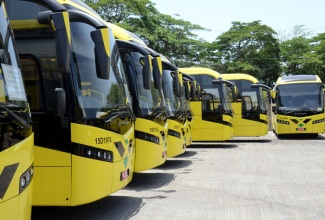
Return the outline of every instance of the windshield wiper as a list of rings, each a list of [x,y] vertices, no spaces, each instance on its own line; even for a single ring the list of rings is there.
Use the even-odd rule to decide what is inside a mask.
[[[120,108],[120,110],[124,110],[124,111],[128,112],[128,114],[132,117],[130,118],[134,121],[136,120],[136,116],[135,116],[129,103],[125,104],[122,104],[118,105]]]
[[[297,114],[297,115],[302,114],[312,113],[314,114],[321,113],[321,112],[314,110],[313,110],[306,108],[300,108],[302,109],[298,109],[289,111],[285,111],[281,110],[282,111],[284,115]]]
[[[9,105],[11,104],[7,103],[0,102],[0,108],[5,109],[3,110],[7,111],[8,115],[12,117],[19,125],[23,127],[23,129],[27,131],[28,130],[30,129],[30,125],[23,119],[19,116],[6,107],[5,105]],[[10,106],[18,107],[19,106],[13,105]]]
[[[136,118],[136,117],[133,112],[131,108],[128,104],[123,104],[121,105],[117,105],[119,106],[118,109],[113,109],[109,111],[106,112],[105,116],[102,116],[102,119],[106,119],[105,120],[106,123],[110,122],[115,119],[122,116],[126,116],[126,115],[131,117],[131,120],[135,120]]]
[[[110,116],[109,115],[107,120],[104,121],[107,123],[108,123],[117,118],[121,116],[122,115],[128,114],[128,112],[126,111],[121,111],[117,112],[114,114]]]
[[[166,111],[164,111],[164,107],[160,106],[156,107],[152,112],[151,115],[155,117],[155,118],[159,118],[162,114],[166,113]]]

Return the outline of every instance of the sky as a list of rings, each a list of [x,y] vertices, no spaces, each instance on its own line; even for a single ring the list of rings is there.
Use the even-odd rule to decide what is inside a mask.
[[[261,24],[269,26],[275,31],[280,34],[291,34],[294,26],[303,25],[307,31],[311,31],[314,35],[325,32],[325,0],[222,0],[224,1],[216,0],[151,0],[155,5],[156,9],[161,13],[170,15],[178,19],[182,19],[201,26],[212,31],[199,31],[194,33],[210,42],[214,41],[220,34],[229,30],[231,26],[231,21],[246,22],[251,22],[257,20],[261,20]]]

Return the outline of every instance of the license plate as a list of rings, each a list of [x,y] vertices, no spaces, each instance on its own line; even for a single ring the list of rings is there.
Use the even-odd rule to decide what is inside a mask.
[[[296,131],[305,131],[307,129],[305,128],[296,128]]]
[[[128,169],[126,170],[121,172],[121,179],[120,177],[121,181],[122,181],[126,180],[129,176],[129,170]]]

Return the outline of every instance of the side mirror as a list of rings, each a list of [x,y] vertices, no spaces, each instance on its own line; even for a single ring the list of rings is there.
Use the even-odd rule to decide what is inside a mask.
[[[196,93],[198,101],[199,100],[203,99],[202,98],[201,88],[200,85],[197,84],[196,89]]]
[[[71,28],[65,26],[70,24],[70,22],[69,21],[65,21],[66,18],[69,18],[69,16],[65,16],[66,11],[64,12],[56,12],[54,13],[50,11],[44,11],[39,13],[38,12],[37,19],[40,24],[50,24],[53,22],[54,27],[55,31],[56,46],[57,60],[58,71],[66,74],[68,73],[70,69],[71,51],[71,44],[70,40],[68,36],[71,34],[66,32]]]
[[[180,91],[180,83],[178,75],[179,73],[176,71],[174,71],[173,74],[173,88],[174,94],[178,97],[180,97],[181,96]]]
[[[275,101],[276,96],[276,92],[272,90],[270,90],[271,100],[272,98],[272,103],[276,102]]]
[[[186,82],[183,82],[185,94],[186,101],[187,100],[191,99],[190,98],[190,86],[189,81],[184,81]]]
[[[143,67],[143,73],[142,71],[143,77],[143,84],[145,89],[150,90],[150,84],[152,77],[152,65],[151,61],[152,59],[150,55],[146,55],[148,56],[143,56],[140,60],[141,63]]]
[[[107,39],[103,39],[103,36],[110,36],[107,34],[103,33],[101,33],[107,31],[108,33],[108,28],[103,28],[105,29],[96,30],[92,32],[91,33],[91,37],[95,45],[94,51],[95,55],[95,60],[97,77],[103,79],[109,79],[110,73],[110,58],[106,50],[105,44],[105,40],[109,40]],[[108,47],[109,49],[109,45],[107,45]]]
[[[195,100],[197,98],[196,95],[196,83],[197,82],[193,81],[190,86],[190,98],[191,100]]]
[[[56,88],[54,91],[55,99],[54,106],[55,104],[54,115],[60,118],[60,121],[63,128],[67,127],[67,123],[65,122],[64,117],[66,109],[66,94],[64,89],[62,88]]]
[[[162,64],[161,57],[154,57],[152,60],[153,73],[154,83],[155,88],[161,90],[162,88]]]

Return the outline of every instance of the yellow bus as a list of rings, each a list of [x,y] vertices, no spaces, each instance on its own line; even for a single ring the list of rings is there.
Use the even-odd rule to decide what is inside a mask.
[[[162,164],[166,161],[167,157],[167,112],[162,91],[161,86],[155,79],[161,77],[161,61],[159,56],[152,55],[145,46],[140,39],[136,39],[134,35],[124,29],[110,23],[105,22],[107,26],[111,29],[117,41],[118,50],[121,55],[125,73],[128,86],[131,93],[133,111],[136,117],[135,126],[135,148],[134,171],[138,172],[150,169]],[[67,8],[80,10],[88,13],[101,20],[103,20],[95,11],[85,4],[79,1],[59,0]]]
[[[319,133],[324,133],[324,93],[323,91],[324,87],[320,79],[317,75],[293,75],[289,76],[285,76],[279,77],[272,91],[272,129],[278,137],[282,137],[285,135],[309,135],[313,137],[317,137]]]
[[[167,158],[167,135],[168,130],[167,111],[166,105],[160,80],[161,76],[161,71],[157,57],[153,57],[151,53],[143,46],[127,41],[117,39],[119,51],[121,55],[125,72],[127,76],[127,80],[132,98],[133,107],[133,111],[136,117],[135,126],[135,147],[136,151],[135,156],[135,172],[147,170],[163,164]]]
[[[5,1],[1,0],[0,4],[0,94],[1,123],[0,134],[1,139],[0,146],[0,219],[31,219],[33,180],[34,172],[33,168],[34,156],[33,148],[34,142],[34,135],[32,131],[30,112],[21,73],[20,63],[19,63],[14,36],[9,22],[5,5]]]
[[[188,68],[178,68],[181,72],[189,75],[195,78],[196,82],[200,85],[204,92],[201,95],[201,100],[193,100],[189,103],[193,112],[195,120],[193,120],[192,131],[192,141],[225,141],[233,138],[234,127],[233,126],[234,122],[232,109],[230,96],[228,95],[227,86],[230,83],[221,79],[221,75],[217,72],[208,68],[194,67]]]
[[[167,157],[170,158],[183,154],[186,150],[187,145],[189,137],[187,137],[187,113],[185,107],[182,102],[182,96],[186,96],[182,92],[182,82],[181,75],[177,67],[172,64],[169,60],[164,57],[162,60],[163,64],[163,80],[162,78],[164,95],[167,107],[168,113],[168,138],[167,142],[168,146]]]
[[[52,0],[30,1],[11,0],[6,2],[9,16],[13,27],[22,66],[23,78],[30,103],[33,120],[33,129],[35,133],[35,149],[33,205],[38,206],[74,206],[91,202],[109,195],[125,186],[131,181],[133,174],[134,140],[134,118],[130,105],[129,93],[121,61],[113,34],[104,23],[85,13],[74,10],[68,10],[57,2]]]
[[[239,92],[237,101],[233,101],[232,105],[234,112],[234,136],[263,136],[267,134],[269,129],[269,118],[267,105],[270,96],[270,92],[271,88],[265,85],[260,83],[256,78],[248,74],[240,73],[231,73],[227,74],[222,74],[222,78],[231,82],[235,84]]]

